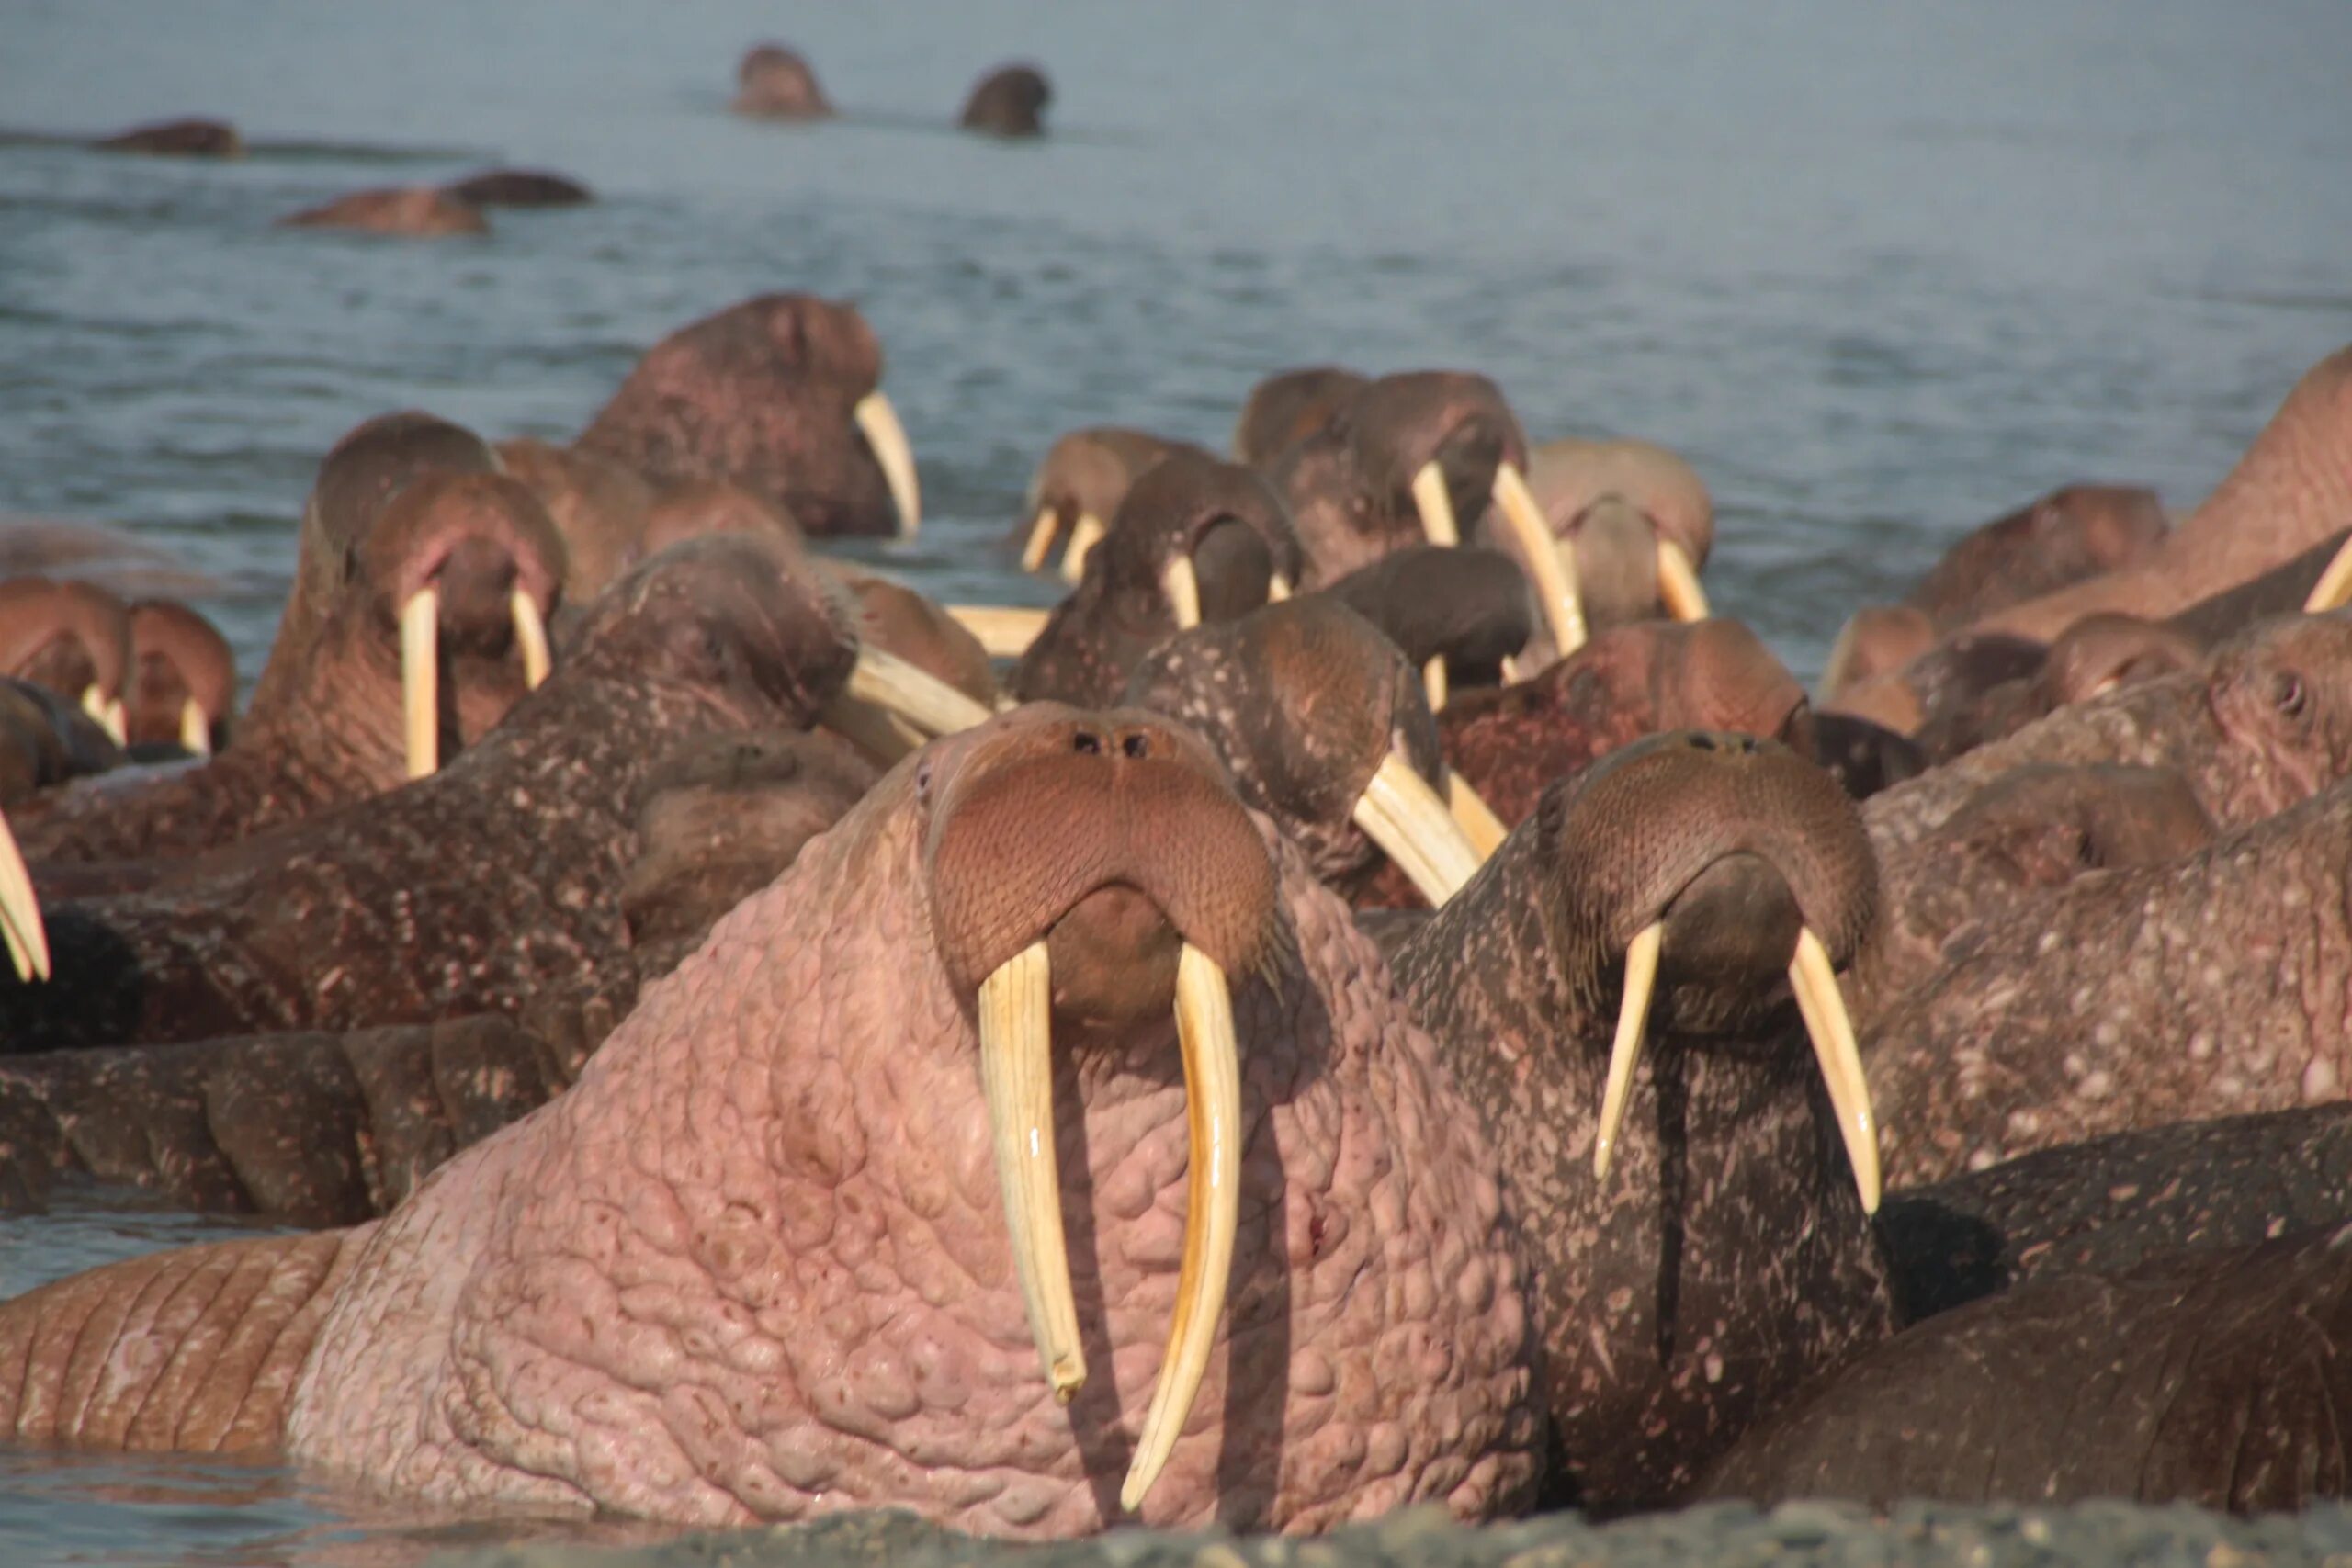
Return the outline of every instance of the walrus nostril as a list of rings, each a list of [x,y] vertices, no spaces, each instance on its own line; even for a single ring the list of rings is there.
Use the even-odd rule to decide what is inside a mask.
[[[1102,750],[1100,738],[1089,730],[1078,730],[1073,737],[1073,749],[1078,753],[1087,755],[1099,755]]]
[[[1122,743],[1122,749],[1125,756],[1131,759],[1141,760],[1148,757],[1149,750],[1147,739],[1141,733],[1132,733],[1125,737]]]

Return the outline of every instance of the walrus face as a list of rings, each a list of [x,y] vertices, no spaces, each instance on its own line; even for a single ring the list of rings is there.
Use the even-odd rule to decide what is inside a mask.
[[[1104,615],[1130,633],[1151,640],[1211,621],[1230,620],[1274,598],[1288,597],[1301,566],[1298,547],[1282,503],[1263,479],[1251,471],[1190,450],[1179,450],[1148,470],[1130,489],[1099,552]]]
[[[1779,743],[1721,732],[1682,731],[1650,738],[1621,750],[1544,797],[1537,814],[1549,884],[1541,907],[1555,966],[1581,1009],[1595,1013],[1611,968],[1622,978],[1621,999],[1596,1146],[1596,1175],[1607,1174],[1655,1000],[1665,1028],[1692,1035],[1746,1033],[1785,976],[1812,1041],[1866,1210],[1875,1210],[1880,1186],[1876,1130],[1853,1032],[1834,975],[1868,940],[1877,918],[1876,868],[1857,811],[1833,780]]]
[[[1568,557],[1563,569],[1578,593],[1588,631],[1664,615],[1679,620],[1702,620],[1711,613],[1698,577],[1713,547],[1713,508],[1707,488],[1686,461],[1666,448],[1633,440],[1589,441],[1569,438],[1548,443],[1534,453],[1529,481],[1559,549]]]
[[[1023,570],[1040,570],[1057,543],[1065,544],[1060,569],[1064,580],[1074,583],[1081,579],[1086,558],[1102,538],[1135,480],[1180,445],[1129,427],[1101,426],[1071,431],[1057,439],[1033,476],[1025,499],[1021,561]]]
[[[806,60],[798,52],[776,43],[762,43],[748,50],[738,65],[739,92],[731,106],[735,112],[748,117],[787,119],[815,119],[831,117],[834,110]]]
[[[2207,696],[2217,720],[2233,739],[2257,751],[2294,783],[2290,799],[2302,799],[2352,769],[2352,610],[2339,610],[2256,627],[2214,652],[2208,668]]]
[[[1306,853],[1319,878],[1342,887],[1377,869],[1384,852],[1405,871],[1432,906],[1442,904],[1475,872],[1483,856],[1448,810],[1446,769],[1417,672],[1394,645],[1354,612],[1328,597],[1317,595],[1267,606],[1228,625],[1202,626],[1163,643],[1144,659],[1128,683],[1125,702],[1170,715],[1194,728],[1224,761],[1243,800],[1267,814]]]
[[[1281,372],[1261,380],[1249,393],[1238,420],[1232,447],[1236,462],[1259,467],[1317,433],[1331,421],[1340,409],[1369,384],[1365,377],[1338,367],[1314,367]]]
[[[0,583],[0,674],[29,681],[79,702],[118,744],[123,742],[123,686],[130,661],[129,610],[117,596],[96,585],[74,581],[28,577]]]
[[[397,641],[407,768],[412,779],[437,771],[445,727],[462,741],[474,739],[518,696],[544,681],[551,664],[546,628],[564,571],[563,546],[543,507],[521,482],[504,476],[433,473],[406,486],[385,506],[359,544],[356,577],[367,592],[367,626],[354,656],[367,658]],[[446,716],[440,694],[445,661],[457,699]],[[486,704],[496,709],[484,719],[478,711]]]
[[[1168,1459],[1201,1385],[1232,1265],[1239,1191],[1240,1074],[1227,976],[1257,968],[1272,939],[1276,879],[1263,843],[1204,746],[1163,718],[1126,709],[1096,715],[1046,704],[985,725],[924,753],[914,780],[936,945],[951,981],[973,998],[991,1138],[1021,1288],[1046,1374],[1060,1402],[1072,1400],[1087,1379],[1062,1228],[1052,1104],[1052,1019],[1125,1022],[1174,1008],[1188,1099],[1191,1172],[1179,1292],[1157,1386],[1121,1496],[1124,1507],[1137,1507]],[[1051,857],[1017,852],[1040,820],[1055,822],[1058,846]]]
[[[197,756],[209,755],[226,743],[236,682],[234,657],[225,638],[209,621],[186,606],[171,601],[148,600],[130,606],[130,636],[134,666],[125,706],[127,744],[174,744]]]
[[[2103,613],[2080,620],[2050,647],[2037,680],[2037,694],[2045,711],[2096,697],[2112,690],[2196,667],[2203,661],[2203,649],[2191,638],[2168,626],[2123,614]]]

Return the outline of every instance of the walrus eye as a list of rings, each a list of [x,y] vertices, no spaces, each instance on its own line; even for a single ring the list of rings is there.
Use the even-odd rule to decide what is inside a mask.
[[[2275,705],[2280,714],[2290,718],[2301,716],[2307,704],[2307,692],[2299,676],[2290,671],[2279,671],[2272,677],[2272,695]]]

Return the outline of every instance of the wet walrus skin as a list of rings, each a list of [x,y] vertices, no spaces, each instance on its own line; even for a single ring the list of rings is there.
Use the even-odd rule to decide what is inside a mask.
[[[565,1097],[454,1160],[390,1219],[345,1233],[180,1250],[78,1276],[0,1305],[0,1429],[34,1442],[279,1450],[312,1473],[425,1503],[628,1513],[689,1523],[736,1523],[893,1503],[983,1534],[1084,1534],[1108,1526],[1177,1292],[1189,1144],[1164,947],[1220,953],[1233,993],[1242,1103],[1235,1271],[1193,1416],[1139,1513],[1144,1522],[1312,1531],[1427,1498],[1475,1517],[1523,1506],[1538,1465],[1523,1278],[1489,1156],[1422,1035],[1383,988],[1357,983],[1376,962],[1339,904],[1232,799],[1197,743],[1150,716],[1036,707],[918,752],[648,997]],[[1047,1387],[1005,1236],[970,989],[1046,925],[1057,971],[1080,987],[1053,1008],[1052,1081],[1077,1318],[1094,1376],[1066,1408]],[[179,1354],[93,1401],[62,1407],[56,1394],[137,1343]]]
[[[2111,1276],[2057,1274],[1925,1323],[1833,1376],[1736,1448],[1706,1483],[1705,1495],[1770,1501],[1794,1496],[1849,1497],[1883,1506],[1898,1498],[2051,1504],[2095,1497],[2194,1505],[2239,1512],[2290,1510],[2345,1495],[2352,1477],[2352,1225],[2307,1231],[2250,1247],[2181,1254]]]
[[[638,570],[593,608],[555,674],[497,729],[435,775],[385,795],[180,863],[141,892],[51,904],[47,912],[56,971],[47,985],[0,987],[0,1041],[12,1052],[435,1021],[484,1010],[519,1013],[542,991],[624,985],[631,975],[617,895],[635,847],[629,815],[638,784],[676,743],[713,730],[807,724],[846,675],[856,655],[837,604],[812,568],[775,547],[734,536],[686,542]]]

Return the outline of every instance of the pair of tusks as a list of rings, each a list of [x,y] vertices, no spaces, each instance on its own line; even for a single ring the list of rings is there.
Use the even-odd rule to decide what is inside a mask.
[[[876,456],[899,518],[899,537],[912,540],[919,531],[921,504],[919,482],[911,445],[893,406],[881,391],[876,390],[863,397],[853,409],[854,419]]]
[[[1448,777],[1449,799],[1441,797],[1399,753],[1391,750],[1365,786],[1351,813],[1352,821],[1399,867],[1433,908],[1442,907],[1478,870],[1504,833],[1494,815],[1457,774]],[[1491,832],[1491,843],[1482,846],[1478,840]]]
[[[51,974],[51,955],[38,898],[17,843],[4,814],[0,814],[0,935],[20,980],[49,979]]]
[[[1081,512],[1073,525],[1058,570],[1066,582],[1075,583],[1082,578],[1086,558],[1108,530],[1101,519],[1091,512]],[[1023,544],[1020,565],[1025,573],[1041,570],[1054,540],[1060,513],[1052,504],[1043,504],[1035,513]]]
[[[1825,1082],[1864,1210],[1874,1215],[1880,1202],[1882,1187],[1876,1123],[1855,1035],[1826,949],[1809,927],[1801,927],[1788,973],[1791,985]],[[1639,931],[1626,948],[1622,1001],[1609,1067],[1594,1154],[1595,1178],[1607,1176],[1623,1125],[1655,985],[1664,929],[1662,921],[1653,921]]]
[[[990,718],[992,710],[922,668],[872,646],[862,647],[842,690],[827,707],[823,722],[868,751],[894,761],[938,736],[954,733]]]
[[[84,689],[80,700],[81,708],[119,747],[127,745],[127,710],[119,696],[108,697],[94,682]]]
[[[1573,547],[1554,536],[1522,473],[1509,461],[1498,464],[1490,495],[1535,581],[1539,600],[1558,656],[1566,657],[1589,640]],[[1690,556],[1678,542],[1661,537],[1657,546],[1657,586],[1660,602],[1677,620],[1706,620],[1711,611]],[[1442,470],[1434,458],[1418,470],[1410,486],[1426,536],[1432,545],[1450,547],[1459,544],[1459,530]],[[1446,694],[1442,668],[1428,672],[1431,708],[1442,707]]]
[[[1017,659],[1023,655],[1042,630],[1049,613],[1044,610],[986,605],[964,604],[947,606],[948,614],[975,636],[990,658]],[[1163,570],[1160,583],[1180,630],[1190,629],[1202,622],[1197,575],[1190,557],[1179,553]],[[1023,566],[1031,565],[1032,554],[1042,559],[1044,539],[1049,532],[1053,514],[1043,511],[1031,536],[1032,550],[1024,550]],[[1286,575],[1278,571],[1269,576],[1268,603],[1289,600],[1295,591]],[[1081,517],[1081,526],[1091,519]]]
[[[437,772],[439,728],[437,633],[439,601],[438,589],[429,584],[413,592],[400,609],[400,632],[402,697],[407,776],[413,781]],[[510,610],[528,689],[536,690],[548,677],[552,664],[544,620],[536,601],[519,585],[510,594]]]
[[[1177,1292],[1163,1360],[1121,1495],[1122,1508],[1135,1511],[1162,1472],[1197,1397],[1225,1303],[1238,1230],[1241,1128],[1238,1044],[1227,977],[1216,960],[1187,942],[1178,962],[1174,1011],[1185,1082],[1188,1126],[1188,1198]],[[978,1005],[981,1076],[1014,1264],[1035,1347],[1056,1400],[1068,1405],[1087,1379],[1061,1216],[1053,1101],[1050,1019],[1051,979],[1047,946],[1041,939],[1000,966],[980,985]]]

